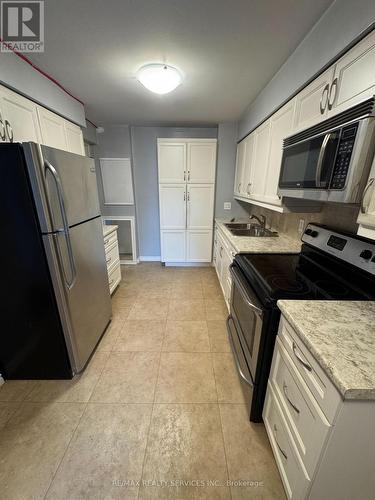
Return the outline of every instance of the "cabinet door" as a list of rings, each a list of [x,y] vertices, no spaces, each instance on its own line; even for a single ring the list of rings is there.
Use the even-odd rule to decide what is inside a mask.
[[[187,229],[212,229],[213,221],[214,195],[214,185],[210,184],[187,184]]]
[[[215,183],[216,157],[216,141],[214,142],[189,142],[187,146],[187,181],[191,183]]]
[[[212,231],[208,230],[209,231],[187,230],[187,262],[211,262],[212,254]]]
[[[34,102],[31,101],[18,94],[7,89],[0,89],[2,115],[6,130],[7,137],[6,141],[16,142],[29,141],[40,142],[40,136],[37,112],[37,107]]]
[[[185,262],[186,258],[186,230],[161,230],[161,262]]]
[[[186,184],[165,184],[159,186],[160,221],[160,229],[186,229]]]
[[[334,73],[334,65],[318,77],[299,93],[296,97],[296,108],[293,133],[311,126],[325,119],[328,111],[328,101],[330,86],[332,82]]]
[[[253,164],[254,156],[255,132],[254,132],[245,139],[246,143],[245,150],[243,166],[241,184],[241,195],[245,197],[249,197],[251,193],[252,173]]]
[[[186,143],[173,143],[175,142],[168,143],[164,142],[162,143],[158,143],[158,161],[159,183],[174,183],[185,182],[186,178]]]
[[[253,159],[251,171],[250,192],[251,197],[257,198],[261,198],[264,196],[267,172],[269,154],[270,138],[270,120],[268,120],[255,130],[255,137]]]
[[[41,142],[46,145],[52,147],[64,150],[68,149],[67,145],[65,127],[65,120],[59,116],[41,107],[37,107],[38,114],[41,132]]]
[[[244,139],[237,145],[236,164],[235,174],[234,189],[234,194],[239,196],[241,195],[242,181],[244,166],[246,150],[246,140]]]
[[[65,123],[65,129],[67,144],[67,150],[71,152],[76,154],[85,155],[83,136],[82,131],[80,127],[66,120]]]
[[[284,138],[290,135],[293,125],[295,103],[294,99],[285,105],[275,114],[271,117],[270,140],[270,148],[264,196],[264,201],[272,204],[281,205],[281,199],[277,194],[283,149],[283,142]]]
[[[374,31],[356,45],[337,62],[335,66],[335,71],[334,80],[330,94],[330,107],[329,116],[342,111],[374,95],[375,91],[375,33]]]

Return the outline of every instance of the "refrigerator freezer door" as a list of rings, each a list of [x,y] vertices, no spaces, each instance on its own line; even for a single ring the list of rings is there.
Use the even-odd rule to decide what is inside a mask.
[[[110,320],[111,314],[111,305],[102,233],[102,225],[100,217],[91,220],[73,227],[69,231],[74,263],[74,270],[72,270],[68,253],[69,249],[66,240],[66,234],[62,232],[43,236],[46,251],[49,256],[51,274],[55,287],[59,288],[56,292],[60,313],[64,318],[63,324],[71,360],[75,373],[79,372],[83,369]],[[50,264],[54,262],[54,267]]]
[[[42,146],[32,143],[24,144],[25,153],[28,160],[28,166],[41,226],[42,233],[53,232],[63,229],[65,225],[70,227],[100,215],[100,208],[99,204],[94,160],[89,158],[46,146]]]

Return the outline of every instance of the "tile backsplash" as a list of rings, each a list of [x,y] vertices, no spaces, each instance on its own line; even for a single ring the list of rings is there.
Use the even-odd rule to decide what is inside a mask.
[[[323,203],[321,212],[311,213],[280,213],[257,206],[253,205],[249,205],[248,212],[255,215],[264,214],[267,219],[267,226],[277,231],[288,235],[296,239],[300,239],[300,235],[298,229],[300,219],[305,220],[305,225],[310,222],[321,223],[335,229],[353,233],[357,232],[358,225],[356,222],[359,210],[359,206],[341,204]]]

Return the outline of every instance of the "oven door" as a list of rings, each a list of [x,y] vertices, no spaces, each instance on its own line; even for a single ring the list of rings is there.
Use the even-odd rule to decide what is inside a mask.
[[[263,317],[264,313],[253,291],[239,268],[235,264],[231,264],[230,269],[232,277],[231,310],[231,317],[242,348],[245,359],[253,382],[256,382],[256,374],[259,350],[263,324]]]
[[[341,130],[338,130],[307,139],[285,147],[283,153],[279,185],[280,192],[283,194],[283,189],[317,189],[321,190],[328,189],[334,166]]]

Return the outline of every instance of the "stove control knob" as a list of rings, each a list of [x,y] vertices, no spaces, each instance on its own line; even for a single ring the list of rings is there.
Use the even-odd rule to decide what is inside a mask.
[[[314,238],[317,237],[319,233],[317,232],[319,231],[313,230],[312,230],[310,234],[310,236]]]
[[[360,253],[360,257],[364,259],[365,260],[370,260],[373,254],[372,255],[372,251],[368,250],[364,250]]]
[[[305,230],[305,234],[311,236],[313,231],[312,229],[308,228]]]

